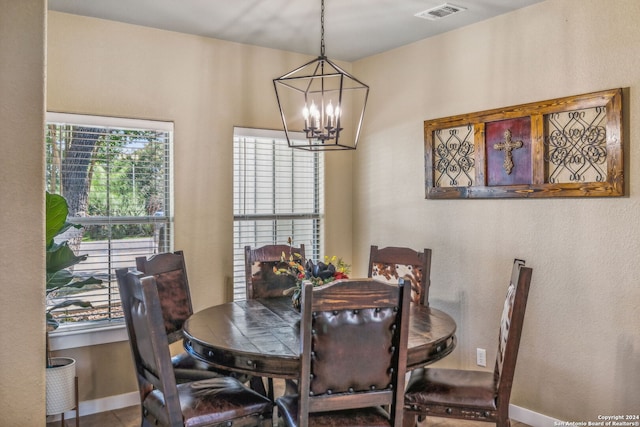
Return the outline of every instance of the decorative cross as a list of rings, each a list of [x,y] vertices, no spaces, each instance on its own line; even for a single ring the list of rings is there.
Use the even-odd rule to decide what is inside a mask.
[[[512,155],[512,151],[523,147],[523,141],[512,141],[512,133],[510,129],[507,129],[504,133],[505,140],[506,141],[494,144],[494,149],[505,152],[505,156],[503,164],[504,169],[507,174],[510,175],[514,166]]]

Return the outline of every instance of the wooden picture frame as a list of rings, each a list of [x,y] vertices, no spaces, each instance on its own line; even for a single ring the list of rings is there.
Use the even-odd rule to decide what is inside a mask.
[[[622,88],[604,91],[425,121],[424,126],[426,199],[477,198],[596,197],[624,196],[622,113]]]

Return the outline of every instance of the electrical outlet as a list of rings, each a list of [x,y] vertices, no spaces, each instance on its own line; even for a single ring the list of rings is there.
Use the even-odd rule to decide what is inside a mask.
[[[481,348],[477,348],[476,362],[478,366],[486,367],[486,350]]]

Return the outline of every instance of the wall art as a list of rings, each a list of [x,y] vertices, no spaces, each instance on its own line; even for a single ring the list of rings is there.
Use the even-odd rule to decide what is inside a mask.
[[[597,197],[624,196],[622,122],[622,88],[604,91],[425,121],[424,125],[425,147],[426,199],[472,198]]]

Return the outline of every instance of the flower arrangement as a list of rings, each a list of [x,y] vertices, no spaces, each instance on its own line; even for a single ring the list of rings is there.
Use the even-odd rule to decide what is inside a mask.
[[[302,283],[306,280],[311,281],[314,286],[322,285],[336,280],[347,279],[350,272],[350,265],[343,261],[343,259],[336,256],[324,256],[324,262],[320,261],[316,263],[308,259],[302,266],[303,260],[300,254],[294,253],[290,253],[288,258],[284,252],[281,254],[281,260],[273,269],[274,273],[280,275],[288,275],[294,277],[296,282],[295,286],[284,291],[283,294],[291,296],[294,307],[300,309],[300,301],[302,289]],[[287,242],[291,247],[292,241],[290,237]]]

